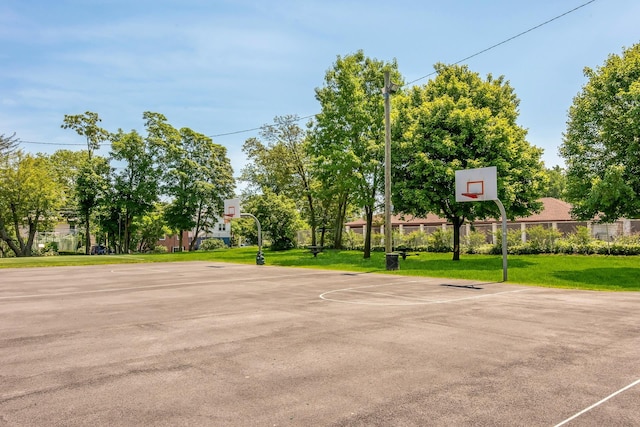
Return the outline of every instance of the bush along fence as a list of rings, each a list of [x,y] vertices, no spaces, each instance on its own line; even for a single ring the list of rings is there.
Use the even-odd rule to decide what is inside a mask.
[[[593,237],[591,231],[586,227],[578,226],[574,233],[564,235],[558,230],[541,226],[527,228],[525,236],[520,230],[509,230],[507,234],[507,245],[509,254],[592,254],[615,255],[640,255],[640,234],[616,237],[606,240],[600,240]],[[410,251],[441,252],[453,252],[453,230],[449,228],[436,230],[430,233],[415,231],[407,234],[393,233],[393,248],[405,248]],[[473,254],[502,254],[502,236],[500,232],[490,233],[483,231],[472,230],[460,239],[462,253]],[[356,250],[364,250],[364,240],[363,235],[349,230],[343,237],[343,242],[345,249]],[[372,233],[372,249],[378,251],[384,251],[384,236],[379,233]]]

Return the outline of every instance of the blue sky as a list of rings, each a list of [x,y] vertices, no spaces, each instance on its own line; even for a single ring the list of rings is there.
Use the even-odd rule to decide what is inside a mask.
[[[332,67],[338,55],[343,56],[362,49],[367,56],[387,61],[395,58],[407,83],[430,74],[436,62],[454,63],[583,4],[589,0],[477,0],[425,1],[243,0],[1,0],[0,11],[0,133],[17,135],[25,151],[51,153],[57,149],[84,149],[84,139],[71,130],[60,129],[64,114],[99,113],[103,127],[110,131],[135,129],[144,134],[142,115],[144,111],[162,112],[173,126],[189,128],[214,137],[214,141],[226,147],[237,175],[246,161],[241,149],[245,139],[259,135],[257,131],[220,135],[255,128],[272,121],[275,116],[290,114],[305,116],[320,112],[313,90],[322,85],[325,72]],[[598,0],[557,20],[465,62],[474,72],[506,76],[521,100],[519,124],[528,129],[528,142],[544,149],[543,158],[547,167],[564,164],[557,154],[571,101],[585,83],[583,68],[601,66],[609,54],[620,54],[623,48],[640,42],[640,0]],[[106,156],[110,147],[104,146],[99,152]],[[413,84],[426,84],[426,78]]]

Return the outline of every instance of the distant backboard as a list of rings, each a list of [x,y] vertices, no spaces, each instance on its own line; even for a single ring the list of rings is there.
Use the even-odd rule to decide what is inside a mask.
[[[478,168],[474,169],[459,170],[455,172],[456,202],[469,202],[478,201],[497,200],[497,170],[494,165],[493,167]]]
[[[236,218],[240,218],[241,211],[240,204],[240,199],[228,199],[224,201],[224,211],[223,215],[224,215],[226,219]]]

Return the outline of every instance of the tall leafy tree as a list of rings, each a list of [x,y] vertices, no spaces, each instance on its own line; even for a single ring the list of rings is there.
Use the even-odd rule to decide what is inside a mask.
[[[0,238],[17,257],[30,256],[36,232],[51,226],[53,221],[57,216],[58,210],[62,203],[62,187],[49,172],[50,168],[49,159],[45,156],[39,156],[25,155],[19,152],[14,156],[3,159],[0,163]]]
[[[109,133],[98,125],[101,120],[98,113],[88,111],[83,114],[75,115],[65,115],[61,127],[65,129],[73,129],[80,135],[85,137],[87,145],[87,152],[89,157],[92,157],[93,153],[100,148],[101,144],[109,139]]]
[[[80,167],[76,180],[75,193],[79,217],[85,226],[84,234],[85,242],[85,254],[89,254],[91,245],[91,228],[92,218],[97,207],[104,202],[109,190],[109,177],[111,172],[111,168],[107,159],[101,156],[93,156],[85,160]]]
[[[249,163],[243,170],[241,179],[249,183],[249,190],[262,193],[266,191],[271,191],[276,194],[283,194],[295,201],[298,208],[304,215],[308,222],[311,229],[312,245],[316,245],[317,211],[315,198],[317,183],[313,175],[313,164],[309,153],[306,133],[297,123],[301,120],[295,115],[275,117],[273,124],[263,126],[261,133],[262,140],[255,138],[248,139],[243,146],[243,150],[247,155]]]
[[[573,207],[574,214],[582,219],[591,219],[598,215],[604,221],[614,221],[621,217],[637,217],[640,213],[640,43],[622,51],[622,55],[610,55],[603,65],[595,69],[585,68],[583,73],[589,80],[574,100],[569,112],[566,131],[560,153],[565,159],[567,174],[567,196]]]
[[[195,245],[199,232],[211,226],[215,219],[222,214],[224,200],[231,197],[234,187],[233,170],[225,148],[213,142],[211,138],[187,128],[176,129],[168,123],[166,117],[160,114],[147,112],[144,116],[151,144],[162,150],[161,160],[163,169],[163,193],[172,200],[165,210],[165,217],[169,226],[173,229],[179,230],[180,247],[183,247],[183,230],[195,230],[190,249]]]
[[[91,217],[100,197],[100,191],[105,187],[104,180],[107,178],[102,174],[106,171],[104,159],[100,160],[94,162],[92,159],[94,152],[99,149],[101,144],[109,139],[109,132],[97,125],[101,120],[98,114],[93,112],[88,111],[83,114],[77,115],[65,115],[61,127],[65,129],[73,129],[80,135],[85,137],[87,145],[87,153],[88,159],[80,170],[77,183],[77,191],[80,213],[84,221],[85,227],[85,253],[89,254],[91,243],[90,231],[91,229]]]
[[[119,220],[123,230],[122,248],[125,253],[129,252],[131,241],[131,230],[134,220],[152,210],[159,197],[160,175],[157,163],[157,150],[153,147],[139,134],[135,131],[125,133],[121,129],[111,138],[111,158],[124,165],[114,177],[114,189],[115,203],[119,209]]]
[[[394,97],[393,138],[393,202],[396,210],[408,214],[423,216],[430,212],[446,217],[454,226],[454,260],[460,260],[460,227],[465,221],[500,216],[494,203],[455,203],[455,170],[495,166],[498,173],[498,197],[504,204],[510,218],[527,215],[542,208],[538,200],[545,186],[544,168],[541,159],[542,150],[532,146],[525,139],[526,131],[516,123],[519,102],[512,87],[502,77],[494,78],[489,74],[485,80],[464,66],[436,64],[437,77],[421,87],[415,87],[404,94]]]
[[[344,195],[338,208],[336,236],[336,245],[340,246],[340,235],[344,219],[342,215],[346,210],[347,197],[364,211],[367,224],[364,257],[370,258],[372,222],[380,192],[384,184],[384,100],[380,90],[384,85],[384,71],[390,71],[392,82],[403,83],[395,61],[387,63],[366,57],[362,51],[343,57],[338,57],[332,68],[326,72],[324,86],[316,89],[316,99],[321,103],[321,111],[316,117],[310,149],[316,160],[319,178],[323,184],[330,182],[337,194]]]
[[[86,151],[74,151],[62,149],[55,152],[48,158],[51,166],[51,171],[56,180],[62,185],[64,195],[61,210],[61,215],[69,222],[75,224],[78,220],[78,209],[76,197],[76,186],[78,175],[83,164],[89,159]]]

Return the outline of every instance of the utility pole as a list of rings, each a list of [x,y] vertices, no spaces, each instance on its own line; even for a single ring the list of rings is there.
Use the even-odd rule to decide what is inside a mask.
[[[385,236],[386,270],[397,270],[399,266],[398,263],[398,254],[392,253],[392,235],[391,212],[391,141],[390,118],[390,95],[398,90],[398,86],[390,82],[390,71],[384,71],[384,87],[382,91],[384,96],[385,135],[385,187],[384,192],[385,200]]]

